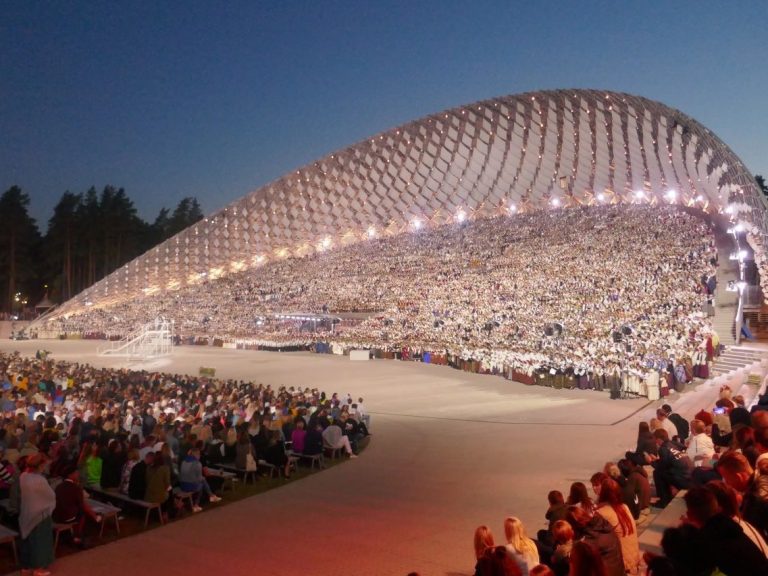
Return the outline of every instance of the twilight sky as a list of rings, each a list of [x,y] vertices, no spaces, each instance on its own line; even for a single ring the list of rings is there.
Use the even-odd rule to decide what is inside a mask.
[[[668,2],[578,1],[377,1],[285,0],[237,2],[157,1],[59,3],[5,0],[0,13],[0,192],[17,183],[32,197],[31,210],[43,230],[61,193],[111,184],[124,187],[144,218],[152,221],[162,206],[173,207],[183,196],[197,196],[207,214],[297,167],[374,134],[439,110],[495,96],[548,88],[597,88],[629,92],[660,101],[696,118],[730,145],[753,173],[768,174],[768,2],[757,0],[728,3],[705,0]]]

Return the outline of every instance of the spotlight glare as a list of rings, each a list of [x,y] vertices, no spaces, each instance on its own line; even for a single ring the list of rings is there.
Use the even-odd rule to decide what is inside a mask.
[[[556,207],[560,205],[560,199],[556,197],[551,200],[552,205]]]
[[[367,231],[367,234],[369,238],[374,238],[376,235],[376,231],[375,227],[371,226],[370,226]]]
[[[602,193],[598,193],[597,196],[597,201],[602,203],[605,199],[605,195]]]
[[[418,218],[414,218],[411,222],[413,228],[416,230],[420,229],[422,226],[422,221]]]

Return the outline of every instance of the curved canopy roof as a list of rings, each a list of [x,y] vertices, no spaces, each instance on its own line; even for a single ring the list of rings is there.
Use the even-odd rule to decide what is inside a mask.
[[[252,192],[140,256],[66,303],[58,313],[73,312],[84,305],[113,303],[141,293],[152,293],[246,269],[271,259],[303,254],[374,235],[398,233],[412,226],[435,225],[457,218],[474,218],[506,211],[523,211],[600,203],[674,202],[698,207],[712,213],[721,212],[736,198],[756,209],[751,217],[765,231],[765,206],[754,180],[737,156],[707,128],[679,111],[657,102],[628,94],[594,90],[552,90],[505,96],[445,110],[371,137],[300,168]]]

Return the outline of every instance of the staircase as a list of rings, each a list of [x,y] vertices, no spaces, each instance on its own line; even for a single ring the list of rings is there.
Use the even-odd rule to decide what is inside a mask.
[[[732,237],[725,232],[718,229],[715,233],[719,265],[717,271],[717,288],[715,292],[715,312],[712,322],[713,328],[719,337],[721,344],[728,346],[735,344],[735,325],[734,321],[738,306],[738,292],[727,292],[726,288],[729,281],[739,281],[739,268],[738,261],[732,261],[728,258],[735,247]]]
[[[768,359],[768,350],[764,349],[742,347],[738,346],[727,346],[713,364],[711,377],[715,377],[727,374],[739,369],[749,366],[764,359]]]

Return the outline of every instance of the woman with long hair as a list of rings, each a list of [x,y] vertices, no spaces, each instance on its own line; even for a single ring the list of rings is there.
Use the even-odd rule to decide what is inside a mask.
[[[604,518],[611,526],[619,539],[626,573],[632,575],[637,574],[640,561],[640,552],[636,525],[630,510],[624,502],[619,484],[611,478],[605,478],[601,485],[596,512]]]
[[[575,482],[571,485],[568,498],[566,502],[568,506],[578,505],[586,512],[591,515],[595,509],[595,505],[593,501],[589,496],[588,491],[585,484],[581,482]]]
[[[474,534],[474,540],[473,540],[476,559],[481,558],[487,549],[495,547],[495,541],[492,532],[489,527],[482,525],[477,527]]]
[[[513,559],[520,569],[523,576],[528,576],[529,569],[539,564],[539,554],[535,542],[526,535],[524,526],[520,519],[516,517],[507,517],[504,522],[504,526],[507,542],[506,549],[509,556]]]
[[[477,527],[474,533],[473,543],[476,561],[474,576],[481,576],[483,572],[483,560],[486,551],[491,550],[495,547],[495,541],[492,532],[489,527],[482,525]]]

